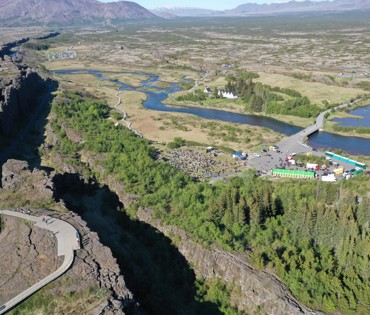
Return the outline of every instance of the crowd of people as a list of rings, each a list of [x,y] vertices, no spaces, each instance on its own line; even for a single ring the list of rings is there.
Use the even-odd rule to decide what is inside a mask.
[[[175,149],[170,152],[163,157],[170,165],[199,180],[204,180],[208,179],[212,177],[217,177],[233,172],[237,172],[240,165],[239,161],[232,161],[228,162],[217,159],[217,153],[213,152],[203,153],[195,150],[187,149]]]

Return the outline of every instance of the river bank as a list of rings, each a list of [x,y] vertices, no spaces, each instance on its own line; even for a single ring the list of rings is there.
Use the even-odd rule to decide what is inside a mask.
[[[107,82],[113,82],[119,86],[121,91],[128,91],[144,93],[147,99],[143,102],[143,107],[148,110],[181,114],[191,114],[205,119],[222,121],[228,123],[235,123],[253,126],[265,127],[279,133],[290,136],[299,132],[302,128],[265,116],[255,116],[216,109],[209,108],[191,107],[168,105],[163,102],[176,92],[182,91],[178,83],[173,83],[170,88],[157,87],[157,82],[161,82],[159,75],[142,72],[137,72],[133,74],[139,74],[144,76],[145,80],[141,81],[141,85],[139,88],[122,82],[117,80],[113,80],[106,77],[102,71],[87,69],[72,69],[70,70],[57,70],[52,73],[59,75],[71,75],[81,73],[81,72],[95,75],[100,80]],[[364,155],[370,155],[369,149],[370,147],[370,140],[365,138],[356,139],[357,146],[354,148],[351,143],[352,137],[341,138],[338,142],[330,133],[324,133],[320,132],[318,135],[316,147],[319,148],[327,145],[328,138],[333,138],[329,142],[331,148],[346,150],[349,154]],[[325,134],[325,140],[320,144],[320,137]],[[123,73],[132,74],[132,72],[121,72]],[[140,130],[139,124],[137,129]],[[209,144],[209,141],[204,142]]]
[[[229,112],[251,116],[262,117],[267,117],[291,125],[304,128],[309,126],[314,120],[314,118],[306,118],[295,116],[287,115],[271,114],[267,114],[260,112],[246,112],[243,108],[243,104],[238,100],[217,99],[213,99],[211,103],[210,101],[196,103],[194,102],[176,101],[175,97],[172,94],[162,103],[167,105],[180,107],[199,108],[205,108],[210,109],[221,110]]]
[[[368,100],[357,103],[350,107],[345,109],[345,111],[336,111],[330,114],[325,124],[325,130],[332,133],[347,137],[355,137],[366,138],[370,139],[370,105]]]

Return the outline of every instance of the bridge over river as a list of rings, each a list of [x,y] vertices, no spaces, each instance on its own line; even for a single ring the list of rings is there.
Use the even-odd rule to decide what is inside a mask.
[[[296,152],[296,153],[303,152],[307,152],[312,151],[310,147],[304,143],[307,138],[311,135],[323,129],[325,117],[325,115],[329,113],[333,109],[328,109],[318,115],[315,121],[315,124],[312,125],[303,130],[302,130],[295,134],[281,140],[277,145],[281,151],[285,153],[289,153]],[[334,108],[335,110],[347,107],[354,104],[359,102],[361,100],[357,100],[353,102],[348,102],[340,105]]]

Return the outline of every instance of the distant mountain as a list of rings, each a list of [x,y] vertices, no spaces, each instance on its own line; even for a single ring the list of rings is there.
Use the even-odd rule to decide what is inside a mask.
[[[187,16],[236,16],[259,15],[284,14],[287,13],[295,13],[327,11],[336,11],[338,12],[356,10],[366,10],[370,9],[370,0],[355,0],[313,1],[308,0],[304,1],[293,1],[282,3],[263,4],[247,3],[239,6],[234,9],[222,11],[217,11],[197,8],[177,7],[163,7],[152,10],[154,14],[167,18],[176,16],[180,17]]]
[[[103,3],[96,0],[0,0],[0,25],[16,25],[49,24],[79,24],[88,22],[111,21],[119,21],[135,19],[146,19],[157,18],[154,14],[136,3],[127,1],[123,1],[107,3]]]
[[[303,2],[292,1],[284,3],[260,4],[251,3],[247,3],[239,6],[234,9],[225,11],[225,15],[263,15],[267,14],[290,13],[308,12],[327,11],[346,11],[355,10],[370,9],[370,0],[335,0],[333,1],[301,1]]]
[[[175,16],[179,17],[190,16],[199,16],[218,15],[222,14],[222,11],[218,11],[206,9],[199,8],[183,7],[161,7],[151,10],[151,12],[159,16],[165,17],[168,16],[172,17]]]

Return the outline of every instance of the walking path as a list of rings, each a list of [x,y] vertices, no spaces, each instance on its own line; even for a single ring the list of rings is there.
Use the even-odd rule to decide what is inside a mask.
[[[45,216],[39,217],[28,214],[21,213],[8,210],[0,210],[0,215],[7,215],[16,217],[34,222],[35,226],[46,229],[52,232],[55,237],[56,237],[58,246],[57,251],[57,256],[64,256],[64,260],[59,269],[24,291],[0,307],[0,314],[3,314],[45,286],[65,273],[73,263],[74,257],[74,250],[80,249],[80,244],[78,232],[73,226],[66,222],[61,220]]]
[[[128,121],[127,120],[127,112],[122,109],[118,108],[118,106],[122,103],[120,95],[121,93],[119,92],[114,96],[117,97],[117,103],[114,107],[122,112],[123,114],[122,122],[123,122],[126,124],[127,128],[133,132],[138,136],[142,138],[144,136],[132,127],[132,123]]]

